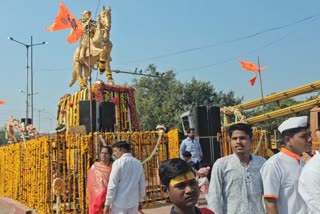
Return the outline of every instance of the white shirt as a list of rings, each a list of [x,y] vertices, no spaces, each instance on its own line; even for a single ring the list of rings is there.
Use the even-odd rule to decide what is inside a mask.
[[[261,167],[266,161],[264,158],[257,156],[251,156],[248,166],[244,166],[240,161],[236,154],[231,154],[233,155],[226,156],[219,159],[215,162],[212,168],[208,197],[208,208],[215,212],[217,214],[264,214],[265,212],[262,201],[263,189],[261,176],[259,172]]]
[[[307,163],[303,169],[300,176],[299,181],[299,192],[302,197],[306,203],[311,213],[317,214],[320,213],[320,155],[317,151],[316,153]]]
[[[145,193],[145,178],[142,163],[131,155],[130,153],[125,153],[118,159],[113,163],[108,186],[105,205],[113,204],[120,208],[126,209],[136,207],[140,204],[138,203],[143,201]]]
[[[308,209],[304,201],[300,195],[298,191],[298,180],[302,169],[305,164],[304,160],[300,158],[300,156],[284,148],[282,148],[280,152],[274,155],[264,164],[260,170],[263,182],[264,194],[264,198],[273,198],[277,199],[277,205],[279,214],[308,214]]]

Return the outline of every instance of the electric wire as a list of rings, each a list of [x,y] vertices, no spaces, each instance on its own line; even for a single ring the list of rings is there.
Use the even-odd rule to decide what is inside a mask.
[[[130,64],[136,62],[141,62],[164,58],[189,52],[218,46],[222,45],[236,42],[248,39],[259,36],[266,33],[283,29],[311,20],[315,20],[318,19],[319,14],[315,14],[317,15],[312,15],[298,20],[291,23],[275,27],[273,27],[248,35],[229,40],[224,41],[215,43],[193,48],[183,50],[175,52],[165,54],[152,57],[135,60],[130,61],[122,63],[118,63],[121,65]],[[72,70],[71,68],[67,69],[68,68],[56,69],[49,69],[44,68],[38,70],[45,71],[59,71]],[[203,66],[196,68],[202,68],[215,66],[217,63],[213,64],[211,64]],[[225,63],[234,60],[234,56],[232,59],[223,60],[222,63]],[[100,0],[99,0],[99,4],[100,4]],[[281,38],[279,41],[282,40]],[[187,70],[191,69],[188,68]],[[259,49],[263,47],[258,48]]]
[[[291,23],[280,26],[274,27],[267,29],[248,35],[229,40],[224,41],[212,44],[210,44],[198,47],[187,49],[179,51],[161,55],[156,56],[142,59],[134,60],[122,63],[120,64],[127,64],[135,62],[142,62],[156,59],[168,57],[185,53],[203,49],[208,48],[219,46],[225,44],[233,43],[235,42],[244,40],[258,36],[269,32],[279,30],[290,27],[309,20],[314,19],[319,16],[318,14],[316,15],[312,15],[299,20]]]

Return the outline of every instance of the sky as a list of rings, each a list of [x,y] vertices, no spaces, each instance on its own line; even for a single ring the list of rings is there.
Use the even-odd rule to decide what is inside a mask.
[[[276,0],[261,1],[253,0],[226,0],[222,1],[210,0],[193,1],[189,0],[163,0],[159,1],[141,0],[111,0],[107,1],[91,0],[64,0],[65,5],[79,19],[83,10],[90,10],[95,17],[104,5],[112,8],[112,17],[111,40],[113,44],[111,68],[115,70],[132,71],[136,68],[144,70],[151,64],[155,64],[160,72],[175,70],[178,81],[189,82],[194,76],[197,80],[210,81],[216,90],[225,92],[234,91],[237,98],[242,96],[244,102],[260,98],[261,94],[259,80],[253,87],[248,82],[254,74],[241,69],[239,59],[256,63],[259,56],[260,66],[268,66],[262,73],[262,86],[264,95],[290,89],[319,80],[320,20],[320,1]],[[45,41],[49,44],[33,47],[34,126],[44,132],[52,130],[56,127],[56,117],[58,101],[64,94],[76,92],[79,88],[77,82],[72,88],[68,86],[71,79],[73,54],[79,43],[69,44],[66,40],[71,30],[52,32],[45,31],[45,27],[50,26],[57,15],[60,1],[56,0],[47,1],[33,0],[25,1],[3,1],[0,15],[2,22],[0,37],[1,57],[0,82],[1,88],[0,99],[7,103],[0,106],[0,126],[4,125],[10,116],[19,119],[25,117],[26,95],[19,90],[26,91],[27,80],[26,75],[26,47],[7,39],[11,37],[26,44],[31,44],[31,35],[35,44]],[[133,78],[139,77],[126,74],[113,74],[114,82],[120,85],[131,82]],[[93,80],[101,79],[107,82],[105,76],[92,71]]]

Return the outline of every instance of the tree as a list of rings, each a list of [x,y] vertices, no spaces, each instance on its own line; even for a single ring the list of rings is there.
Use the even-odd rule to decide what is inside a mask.
[[[236,98],[234,97],[234,93],[235,92],[231,91],[226,94],[224,92],[220,91],[221,92],[216,92],[214,86],[208,81],[203,81],[197,80],[193,77],[190,83],[186,82],[183,86],[183,95],[182,104],[186,109],[184,110],[189,110],[194,107],[197,106],[208,106],[206,107],[213,106],[223,107],[226,106],[233,106],[238,104],[242,102],[242,98]]]
[[[0,146],[7,144],[7,141],[5,137],[5,130],[3,129],[1,130],[0,131]]]
[[[181,83],[176,80],[175,73],[172,71],[168,71],[160,75],[157,71],[155,65],[150,65],[146,71],[152,75],[156,75],[160,76],[156,78],[144,77],[137,79],[133,79],[133,87],[135,87],[136,91],[135,95],[136,99],[137,113],[139,119],[140,125],[142,130],[155,130],[156,125],[160,124],[164,124],[168,128],[176,127],[176,125],[179,121],[179,116],[181,112],[179,105],[181,98],[182,91],[182,87]]]
[[[151,75],[158,75],[158,78],[142,77],[143,78],[133,80],[133,86],[136,90],[136,96],[137,112],[141,128],[144,130],[155,130],[156,124],[163,124],[168,128],[180,127],[180,115],[184,112],[190,110],[194,107],[199,106],[217,106],[222,107],[226,105],[234,105],[240,103],[242,99],[234,98],[234,92],[230,92],[225,94],[221,91],[217,93],[210,82],[200,81],[193,78],[190,82],[182,83],[176,80],[176,74],[172,71],[167,71],[160,76],[154,65],[150,65],[147,70]]]
[[[241,103],[243,99],[243,97],[239,98],[236,98],[234,92],[235,91],[230,91],[227,93],[225,93],[221,91],[217,94],[217,97],[213,104],[220,107],[229,106],[233,106],[237,105]]]
[[[292,98],[287,98],[289,99],[280,100],[280,101],[267,104],[263,107],[256,108],[251,111],[246,112],[247,118],[257,116],[265,113],[274,111],[291,106],[300,103],[302,103]],[[292,116],[293,115],[288,115],[290,116],[286,116],[279,118],[277,118],[270,120],[257,124],[257,127],[261,128],[268,131],[269,133],[273,133],[274,130],[277,130],[278,126],[286,119]],[[295,116],[304,115],[308,112],[304,111],[296,114],[297,115]]]

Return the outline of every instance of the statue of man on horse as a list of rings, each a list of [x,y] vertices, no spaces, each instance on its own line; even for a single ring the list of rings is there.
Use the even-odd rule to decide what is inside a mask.
[[[107,78],[109,84],[114,84],[110,64],[111,60],[111,56],[112,44],[110,40],[111,20],[111,8],[107,9],[103,8],[103,10],[99,13],[97,21],[94,21],[90,11],[84,11],[80,20],[85,28],[85,31],[81,38],[79,47],[75,51],[73,59],[73,69],[72,78],[69,85],[70,87],[78,80],[81,88],[87,87],[87,83],[90,77],[91,72],[95,65],[97,64],[100,73],[106,72]]]

